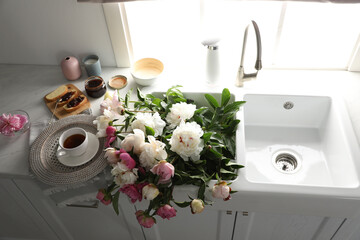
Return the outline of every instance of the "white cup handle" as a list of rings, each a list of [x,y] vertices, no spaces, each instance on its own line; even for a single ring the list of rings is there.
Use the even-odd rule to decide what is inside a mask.
[[[62,149],[59,149],[56,153],[57,158],[66,156],[68,153]]]

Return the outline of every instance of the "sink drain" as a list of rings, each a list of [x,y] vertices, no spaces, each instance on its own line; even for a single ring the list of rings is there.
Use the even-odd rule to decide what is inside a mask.
[[[297,160],[296,157],[289,153],[279,153],[274,160],[274,165],[277,169],[281,171],[281,172],[290,173],[294,172],[298,167],[299,165]]]

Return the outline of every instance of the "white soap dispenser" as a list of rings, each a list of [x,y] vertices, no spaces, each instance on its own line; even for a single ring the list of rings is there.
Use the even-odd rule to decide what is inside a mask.
[[[219,82],[220,72],[220,66],[219,47],[218,45],[219,39],[208,39],[210,40],[206,40],[202,41],[202,43],[206,48],[206,55],[205,70],[205,74],[206,82],[211,85],[215,85]]]

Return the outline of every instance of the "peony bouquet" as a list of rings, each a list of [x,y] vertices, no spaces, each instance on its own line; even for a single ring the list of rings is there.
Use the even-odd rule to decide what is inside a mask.
[[[105,188],[99,190],[97,198],[106,205],[111,204],[118,215],[118,202],[119,194],[126,194],[133,203],[145,199],[149,201],[149,207],[145,210],[140,210],[135,213],[138,222],[143,226],[149,228],[156,222],[155,215],[168,220],[176,215],[175,205],[182,207],[190,207],[192,214],[201,213],[206,205],[212,204],[210,200],[204,198],[210,180],[218,180],[212,189],[212,197],[229,200],[233,192],[229,186],[228,182],[236,178],[238,170],[244,166],[235,163],[235,133],[240,120],[236,119],[236,114],[244,101],[230,101],[231,95],[227,88],[222,91],[220,104],[211,94],[204,94],[208,106],[197,107],[193,100],[185,98],[179,87],[175,85],[160,97],[150,94],[144,95],[138,88],[137,93],[138,101],[130,101],[131,91],[122,99],[116,91],[113,96],[106,96],[101,105],[102,114],[94,121],[98,129],[97,137],[106,137],[105,156],[112,168],[113,182]],[[191,184],[198,188],[196,196],[189,196],[189,201],[179,202],[173,198],[173,191],[175,186]]]

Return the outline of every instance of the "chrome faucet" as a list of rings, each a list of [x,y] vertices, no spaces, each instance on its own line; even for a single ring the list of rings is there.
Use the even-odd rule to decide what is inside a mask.
[[[243,86],[244,81],[252,80],[253,79],[257,77],[257,75],[258,71],[262,68],[261,55],[262,48],[261,44],[261,40],[260,33],[258,26],[255,21],[252,20],[250,24],[246,27],[244,34],[243,46],[242,50],[240,66],[238,70],[236,81],[236,86],[241,87]],[[251,24],[253,25],[255,31],[257,44],[257,57],[255,65],[256,72],[252,73],[245,73],[244,70],[244,60],[246,44],[247,41],[248,29]]]

